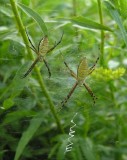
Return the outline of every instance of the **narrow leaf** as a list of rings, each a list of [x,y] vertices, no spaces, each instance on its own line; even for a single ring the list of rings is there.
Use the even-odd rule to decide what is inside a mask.
[[[17,3],[18,7],[22,9],[25,13],[33,18],[38,24],[42,30],[44,34],[44,35],[48,35],[48,31],[46,26],[44,22],[40,16],[40,15],[30,8],[24,5],[25,4],[18,3],[18,5]]]
[[[39,113],[31,120],[30,125],[28,128],[23,134],[18,144],[18,145],[15,156],[14,160],[18,160],[22,153],[24,149],[31,139],[37,130],[40,126],[42,122],[44,119],[42,117],[42,113],[43,112]]]
[[[86,138],[88,139],[82,140],[80,140],[80,147],[83,154],[86,159],[87,160],[96,160],[96,157],[95,152],[93,148],[92,143],[90,140],[91,139]]]
[[[125,29],[122,23],[122,20],[117,10],[112,4],[107,1],[105,1],[105,4],[109,12],[113,18],[116,22],[120,29],[121,33],[121,34],[126,45],[127,47],[127,34]]]
[[[105,26],[91,20],[81,16],[77,16],[79,17],[75,17],[71,19],[70,19],[72,23],[76,24],[82,27],[87,27],[88,28],[101,30],[112,31],[109,27]]]

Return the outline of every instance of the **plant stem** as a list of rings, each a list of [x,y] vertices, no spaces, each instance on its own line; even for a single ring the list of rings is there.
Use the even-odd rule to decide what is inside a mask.
[[[101,30],[101,38],[100,51],[101,54],[100,59],[100,65],[103,66],[104,66],[104,32],[105,31]],[[100,19],[100,24],[103,25],[103,18],[102,11],[101,0],[97,0],[98,2],[99,15]]]
[[[118,151],[120,149],[121,137],[121,133],[122,131],[121,130],[120,123],[124,123],[123,122],[121,118],[121,112],[118,114],[114,114],[115,120],[115,128],[117,132],[116,131],[115,141],[119,143],[115,143],[115,147]],[[109,85],[110,92],[112,100],[113,105],[115,109],[117,109],[121,106],[119,106],[116,99],[115,98],[115,91],[116,89],[113,82],[110,82]],[[120,152],[116,152],[115,156],[115,160],[118,160],[122,159],[122,156]]]
[[[73,16],[77,16],[77,4],[76,0],[72,0],[73,8]]]
[[[77,0],[72,0],[73,13],[72,16],[77,16]],[[78,28],[75,28],[75,34],[77,38],[78,41]]]
[[[50,109],[54,117],[57,124],[57,128],[58,126],[59,131],[63,133],[64,131],[60,123],[60,121],[55,110],[55,107],[50,96],[46,87],[43,81],[42,76],[39,71],[38,67],[36,65],[35,67],[35,71],[37,75],[37,79],[42,91],[43,92],[45,97],[46,97],[50,107]],[[29,43],[29,42],[26,35],[23,23],[21,19],[16,5],[15,0],[10,0],[11,5],[13,12],[15,16],[16,21],[19,32],[20,32],[22,37],[25,44],[28,45]],[[31,57],[32,61],[34,58],[32,53],[29,47],[25,47],[27,48],[28,55],[30,59]]]

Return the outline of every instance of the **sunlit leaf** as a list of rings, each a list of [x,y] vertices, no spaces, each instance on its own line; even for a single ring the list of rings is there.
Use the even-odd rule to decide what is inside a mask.
[[[22,0],[22,4],[29,5],[30,3],[30,1],[28,0]]]
[[[14,102],[12,98],[9,98],[5,100],[3,104],[4,109],[7,109],[13,106],[14,104]]]

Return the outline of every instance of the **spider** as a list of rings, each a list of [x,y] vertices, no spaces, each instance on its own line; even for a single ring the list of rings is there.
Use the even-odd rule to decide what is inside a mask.
[[[76,81],[72,88],[65,99],[61,102],[62,106],[63,107],[67,102],[71,96],[78,85],[82,85],[83,83],[83,85],[86,89],[92,98],[95,105],[95,100],[97,99],[93,92],[90,88],[86,83],[84,80],[85,80],[85,78],[93,72],[97,63],[99,59],[99,57],[96,59],[95,64],[91,67],[89,68],[87,64],[87,60],[86,57],[84,57],[79,64],[77,70],[77,74],[74,73],[69,67],[65,61],[64,63],[65,65],[70,72],[71,76],[76,79]]]
[[[49,75],[49,79],[51,76],[51,72],[47,62],[46,61],[44,57],[45,57],[45,55],[55,49],[57,46],[58,45],[61,43],[63,36],[63,32],[61,37],[60,39],[57,43],[55,42],[54,46],[49,49],[49,45],[48,36],[46,35],[41,39],[38,45],[38,48],[37,48],[33,45],[31,40],[30,39],[28,34],[26,30],[26,34],[30,43],[31,46],[28,46],[37,54],[37,58],[35,60],[23,76],[22,78],[25,78],[33,69],[36,64],[41,61],[44,61],[44,63],[48,70]]]

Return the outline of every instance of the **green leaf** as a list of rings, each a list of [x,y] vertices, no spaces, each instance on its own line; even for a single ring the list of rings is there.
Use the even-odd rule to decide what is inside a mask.
[[[122,15],[126,20],[127,16],[127,0],[120,0],[120,10]]]
[[[18,160],[22,153],[24,149],[31,139],[37,130],[40,126],[42,122],[43,120],[44,122],[44,116],[42,119],[43,114],[42,116],[43,113],[41,112],[40,114],[40,112],[31,120],[30,125],[28,128],[23,134],[18,144],[18,146],[16,150],[16,154],[15,155],[14,160]]]
[[[3,104],[4,109],[8,109],[14,105],[14,102],[12,98],[9,98],[5,100]]]
[[[30,3],[30,1],[28,0],[22,0],[22,3],[26,5],[29,5]]]
[[[4,16],[6,16],[10,18],[14,17],[12,15],[12,11],[10,10],[11,9],[1,5],[0,8],[0,13],[4,14]]]
[[[87,18],[80,16],[76,17],[75,17],[71,19],[70,19],[72,23],[76,24],[82,27],[87,27],[88,28],[101,30],[112,31],[109,27],[102,25]]]
[[[118,11],[117,10],[112,4],[107,1],[104,2],[109,12],[113,18],[116,22],[120,29],[121,33],[121,34],[126,45],[127,47],[127,34],[122,22],[122,20],[120,16]]]
[[[127,17],[127,0],[117,0],[119,1],[114,1],[112,2],[119,11],[121,15],[121,17],[122,15],[125,20]]]
[[[96,160],[96,157],[95,152],[93,148],[92,143],[90,139],[86,138],[85,140],[80,139],[80,147],[84,156],[86,159],[87,160]]]
[[[11,83],[9,83],[11,84],[6,87],[8,88],[5,88],[3,92],[0,96],[0,99],[4,98],[5,95],[7,97],[8,96],[12,98],[14,98],[21,93],[23,89],[26,84],[27,79],[28,81],[27,77],[23,79],[22,78],[23,75],[28,68],[30,66],[28,65],[29,63],[25,64],[24,65],[20,67]]]
[[[44,22],[40,16],[40,15],[30,8],[20,3],[16,4],[18,5],[18,7],[22,9],[25,13],[33,18],[38,24],[42,30],[44,34],[44,35],[48,35],[48,31],[46,26]]]
[[[6,125],[19,120],[20,119],[26,117],[30,117],[35,115],[35,112],[34,111],[26,110],[18,110],[20,111],[16,111],[8,113],[5,117],[3,123],[3,125]]]

